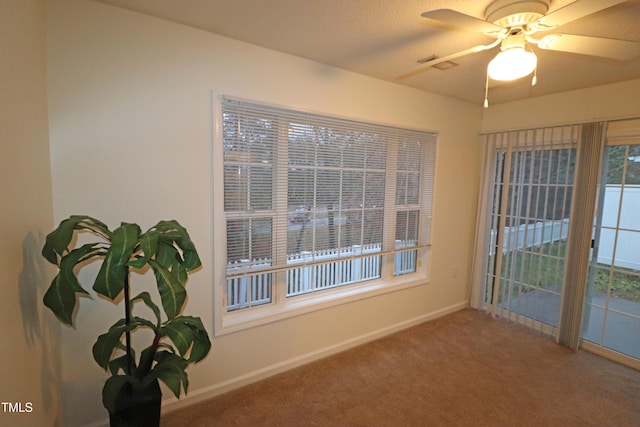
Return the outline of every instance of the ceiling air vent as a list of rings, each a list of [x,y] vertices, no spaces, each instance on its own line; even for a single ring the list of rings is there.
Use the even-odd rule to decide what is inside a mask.
[[[435,68],[442,71],[445,70],[449,69],[458,65],[460,65],[452,61],[445,61],[440,63],[432,66]],[[437,55],[431,55],[431,56],[418,60],[417,63],[421,64],[425,64],[429,62],[439,58]]]

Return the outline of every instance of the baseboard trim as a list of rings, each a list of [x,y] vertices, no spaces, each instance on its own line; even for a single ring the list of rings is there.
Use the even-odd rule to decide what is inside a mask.
[[[162,406],[162,413],[166,413],[187,407],[212,398],[227,392],[303,365],[338,353],[408,328],[461,310],[469,306],[468,301],[464,301],[393,325],[388,326],[312,352],[271,365],[199,390],[190,390],[188,395],[178,399],[172,397],[163,401]]]

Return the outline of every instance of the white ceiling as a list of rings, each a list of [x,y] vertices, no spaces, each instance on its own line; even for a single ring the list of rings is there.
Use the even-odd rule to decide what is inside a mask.
[[[381,79],[479,104],[483,103],[486,66],[500,48],[462,57],[454,61],[460,65],[443,71],[434,69],[399,81],[394,78],[415,68],[417,60],[434,54],[440,57],[493,40],[489,37],[445,27],[420,16],[425,11],[446,8],[484,19],[484,11],[492,0],[97,0],[103,2],[205,30],[225,36]],[[540,50],[534,47],[538,60],[538,84],[533,88],[528,77],[513,82],[490,85],[489,100],[493,104],[621,81],[640,78],[640,58],[623,62],[583,55]],[[640,41],[640,0],[629,0],[620,4],[579,19],[557,28],[552,32]],[[551,0],[550,13],[568,4],[573,0]]]

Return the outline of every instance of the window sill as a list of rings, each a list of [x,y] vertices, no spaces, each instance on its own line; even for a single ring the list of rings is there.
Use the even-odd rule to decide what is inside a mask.
[[[216,323],[215,336],[221,336],[277,321],[328,308],[390,293],[430,283],[426,275],[417,273],[394,279],[392,284],[386,283],[380,279],[359,284],[340,287],[330,290],[325,290],[288,298],[282,304],[272,303],[251,308],[240,311],[222,314],[222,320]]]

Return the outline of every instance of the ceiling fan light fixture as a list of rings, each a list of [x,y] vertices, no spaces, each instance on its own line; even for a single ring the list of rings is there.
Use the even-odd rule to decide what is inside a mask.
[[[494,59],[489,62],[488,69],[488,74],[490,78],[494,80],[507,81],[515,80],[531,74],[535,70],[537,63],[537,56],[532,52],[526,51],[522,46],[513,46],[498,53]]]

